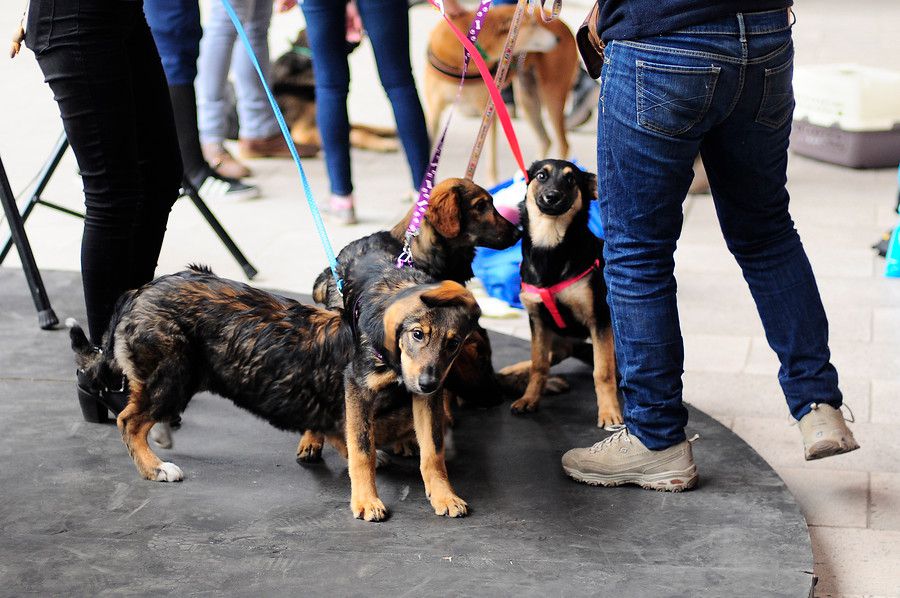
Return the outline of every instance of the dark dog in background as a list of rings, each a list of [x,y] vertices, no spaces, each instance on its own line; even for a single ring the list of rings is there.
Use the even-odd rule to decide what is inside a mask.
[[[89,376],[108,378],[110,373],[126,375],[130,391],[129,402],[116,420],[124,442],[142,478],[159,481],[181,481],[183,473],[175,464],[162,462],[147,445],[148,432],[155,423],[170,421],[184,411],[195,393],[205,390],[217,393],[282,430],[315,430],[325,435],[344,456],[349,454],[353,513],[370,521],[384,518],[385,510],[374,489],[375,447],[427,432],[428,439],[420,439],[423,479],[437,514],[465,515],[465,503],[454,494],[447,481],[441,443],[433,441],[432,429],[443,426],[442,385],[451,365],[476,324],[480,313],[473,296],[454,281],[438,283],[414,270],[395,271],[379,277],[367,276],[363,290],[354,292],[360,308],[352,315],[307,305],[233,281],[218,278],[207,269],[194,267],[177,274],[165,276],[123,296],[117,305],[101,351],[91,345],[79,325],[69,331],[78,364]]]
[[[316,103],[314,70],[305,29],[299,32],[290,50],[274,61],[271,71],[271,83],[273,93],[289,127],[294,142],[305,148],[321,148],[321,138],[316,122]],[[351,124],[350,141],[352,147],[380,152],[394,152],[399,150],[399,143],[395,130],[371,126]],[[348,42],[345,47],[348,55],[360,44]]]
[[[541,160],[530,166],[526,197],[521,207],[521,219],[524,230],[521,272],[523,287],[520,297],[528,312],[532,334],[531,361],[511,366],[504,371],[512,376],[525,370],[529,372],[528,385],[522,396],[510,406],[514,414],[535,411],[543,394],[551,364],[573,354],[583,339],[590,337],[593,354],[593,376],[598,405],[598,427],[621,425],[623,421],[617,395],[616,368],[610,312],[606,300],[607,291],[603,273],[602,241],[592,234],[588,226],[589,203],[597,194],[596,177],[569,162],[560,160]]]

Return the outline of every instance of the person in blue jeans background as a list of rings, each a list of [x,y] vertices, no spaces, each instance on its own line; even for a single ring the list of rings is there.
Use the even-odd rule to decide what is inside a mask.
[[[598,118],[598,182],[601,213],[606,235],[604,252],[626,428],[589,448],[570,450],[561,460],[566,473],[579,481],[605,485],[632,483],[659,490],[684,490],[696,484],[697,471],[684,429],[689,415],[682,403],[683,345],[677,310],[673,257],[683,220],[682,205],[693,177],[692,165],[699,152],[706,167],[721,229],[751,291],[769,343],[780,359],[779,379],[792,416],[798,420],[808,460],[858,449],[840,411],[842,398],[828,345],[828,324],[814,275],[790,214],[786,184],[787,152],[794,104],[792,86],[793,51],[790,0],[734,0],[718,3],[688,0],[660,3],[653,0],[601,0],[600,33],[606,43]]]
[[[351,171],[349,134],[350,130],[346,103],[349,90],[350,74],[346,51],[347,21],[355,17],[357,7],[339,0],[303,0],[301,6],[307,25],[307,32],[315,70],[315,88],[317,104],[317,118],[331,190],[328,212],[336,222],[351,224],[356,222]],[[399,136],[403,146],[411,175],[412,188],[418,188],[423,179],[429,159],[430,147],[424,116],[412,73],[409,48],[409,25],[407,0],[357,0],[358,15],[372,43],[380,79],[392,106]]]

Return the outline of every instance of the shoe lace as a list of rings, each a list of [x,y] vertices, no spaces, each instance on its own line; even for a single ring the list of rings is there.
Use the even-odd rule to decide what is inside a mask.
[[[844,416],[844,420],[850,423],[855,423],[855,416],[851,408],[846,403],[842,403],[839,410],[847,412],[848,416]],[[795,426],[799,424],[799,420],[794,419],[792,416],[789,416],[789,426]],[[810,406],[811,411],[816,411],[819,407],[819,403],[811,403]]]
[[[604,439],[592,445],[589,449],[591,453],[602,451],[614,444],[617,444],[622,441],[630,443],[631,439],[629,434],[627,428],[623,428]]]

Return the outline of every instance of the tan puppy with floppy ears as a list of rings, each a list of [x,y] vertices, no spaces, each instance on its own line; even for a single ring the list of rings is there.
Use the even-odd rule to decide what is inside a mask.
[[[503,369],[500,374],[513,374],[527,367],[529,371],[528,385],[522,397],[510,405],[513,413],[520,414],[536,410],[545,388],[551,362],[562,360],[572,353],[574,342],[591,337],[594,366],[593,376],[598,406],[598,427],[621,425],[623,421],[617,395],[616,370],[610,312],[606,300],[606,287],[603,275],[602,241],[592,234],[588,227],[589,202],[596,196],[596,177],[569,162],[558,160],[543,160],[533,164],[529,170],[529,184],[520,215],[524,227],[521,300],[528,312],[532,335],[532,360]]]
[[[552,142],[543,125],[542,107],[546,107],[558,144],[558,155],[567,156],[569,152],[565,122],[565,103],[578,69],[578,56],[574,37],[570,29],[559,18],[546,24],[537,14],[527,14],[522,21],[513,50],[514,54],[524,54],[523,70],[515,77],[512,68],[507,79],[516,85],[516,101],[540,140],[540,155],[547,156]],[[443,19],[430,34],[423,89],[427,126],[432,139],[436,137],[442,113],[454,101],[463,65],[463,47]],[[478,45],[489,68],[495,71],[501,57],[516,7],[511,4],[492,7],[487,15],[478,38]],[[489,94],[474,65],[470,63],[460,100],[480,113],[485,108]],[[496,145],[496,126],[492,126],[488,143],[488,181],[497,182]],[[451,19],[460,30],[466,31],[474,16],[473,12],[465,12]]]

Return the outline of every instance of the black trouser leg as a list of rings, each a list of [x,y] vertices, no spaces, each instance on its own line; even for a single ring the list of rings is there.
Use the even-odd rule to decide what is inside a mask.
[[[27,43],[35,52],[40,67],[56,98],[67,135],[82,174],[87,209],[81,255],[83,281],[91,340],[98,344],[108,324],[114,303],[124,291],[150,279],[159,252],[170,207],[177,197],[182,168],[174,142],[173,119],[165,104],[166,82],[139,2],[107,2],[103,0],[31,0]]]

